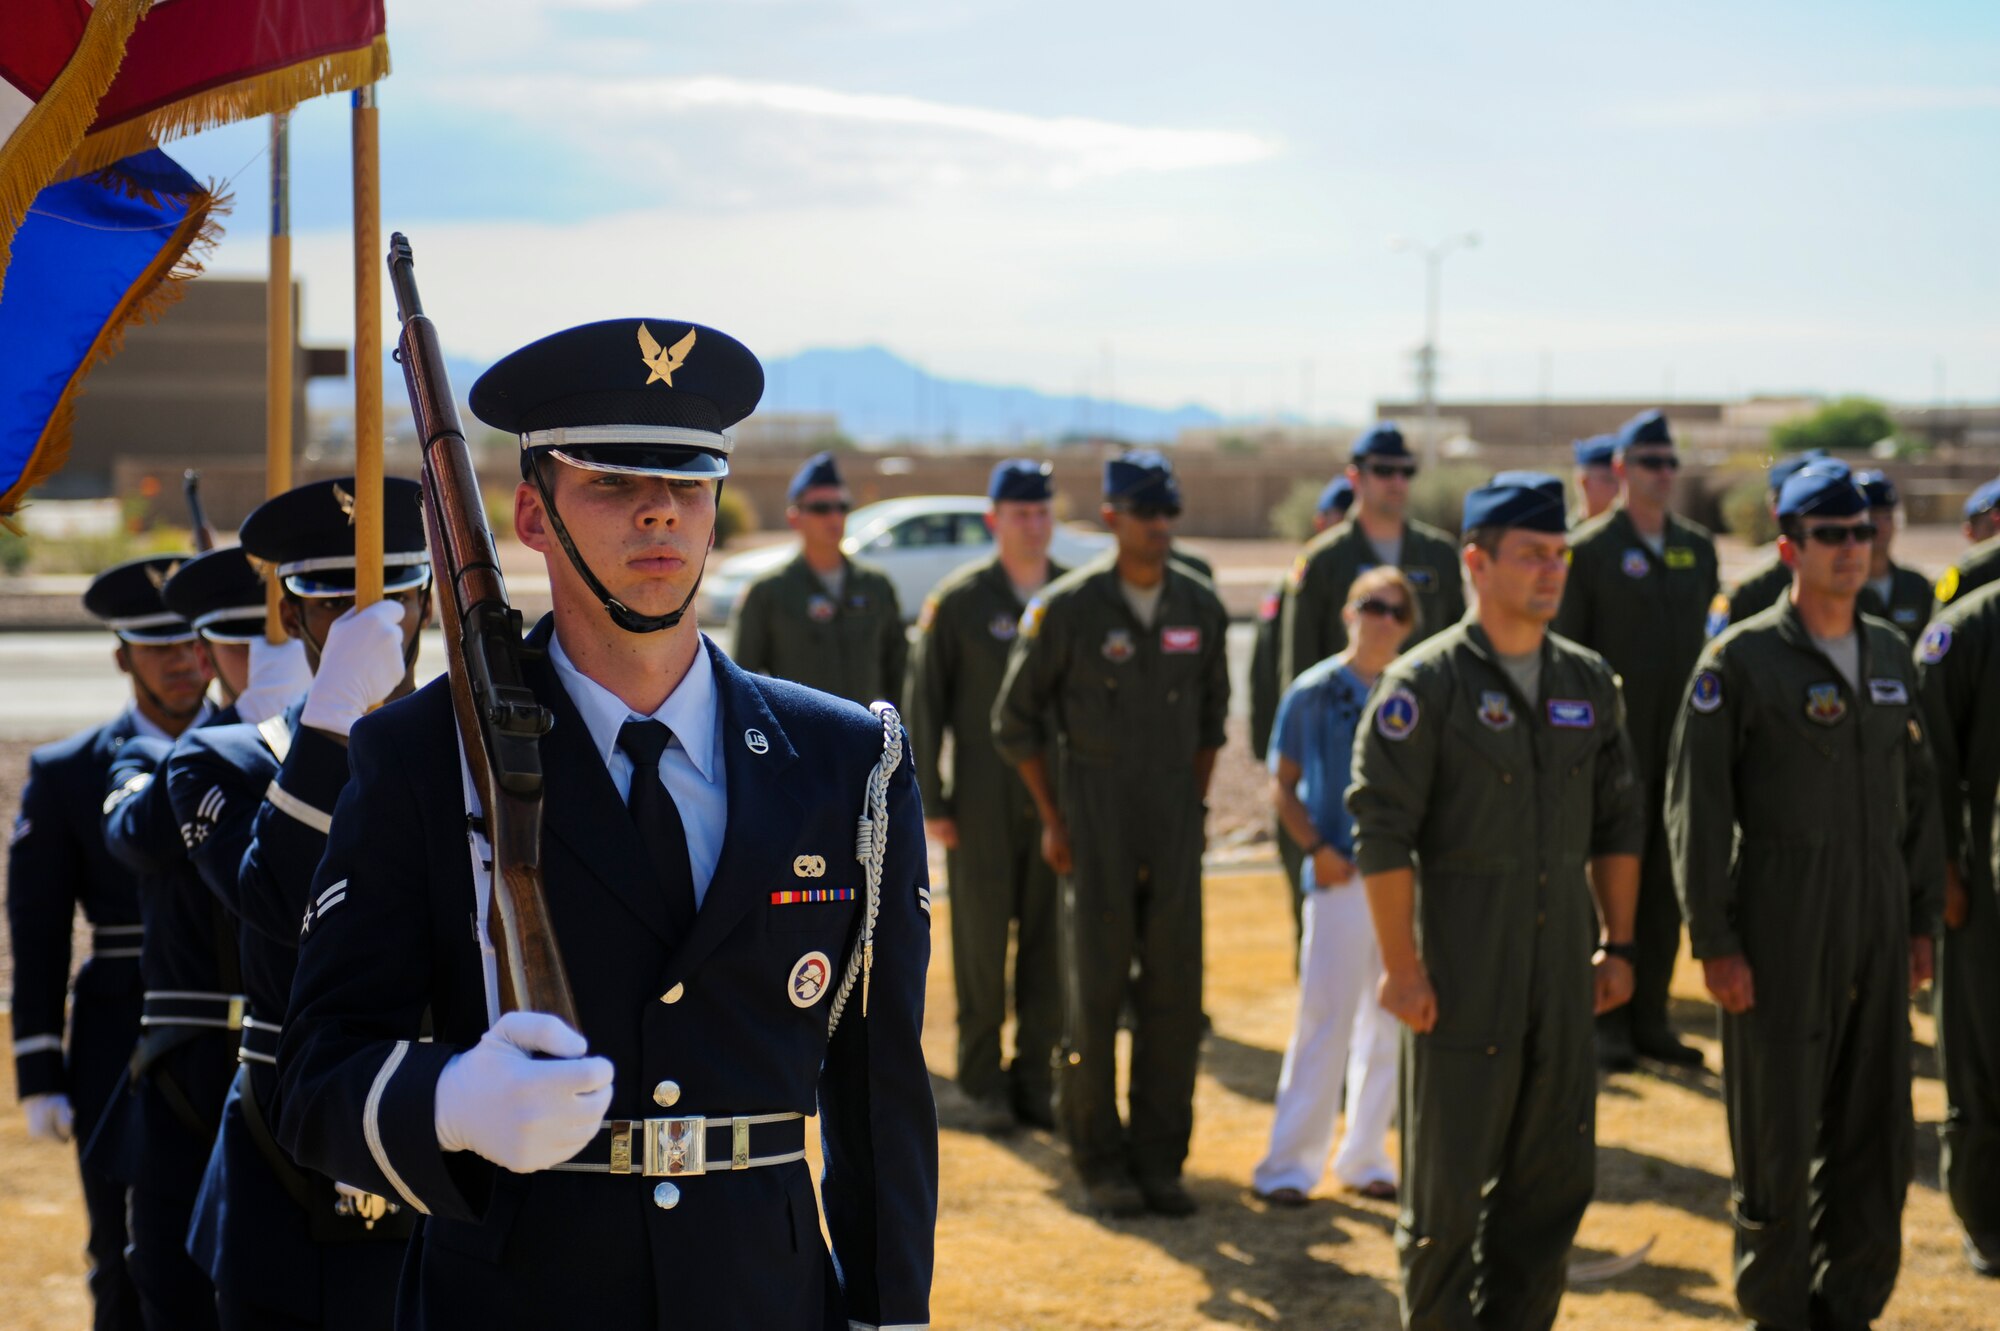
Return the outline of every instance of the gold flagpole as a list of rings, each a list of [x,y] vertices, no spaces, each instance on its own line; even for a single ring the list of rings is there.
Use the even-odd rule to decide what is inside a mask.
[[[355,91],[352,116],[354,285],[355,472],[356,607],[365,607],[383,598],[383,420],[381,294],[382,250],[379,233],[379,132],[375,88],[372,84]]]
[[[289,112],[278,112],[271,116],[270,230],[267,287],[266,447],[267,499],[292,488],[292,381],[294,353],[289,202]],[[281,585],[274,575],[267,584],[266,639],[275,646],[287,639],[280,615]]]

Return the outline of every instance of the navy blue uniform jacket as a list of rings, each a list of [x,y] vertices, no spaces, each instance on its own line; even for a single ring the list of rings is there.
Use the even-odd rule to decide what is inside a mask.
[[[138,1033],[142,991],[138,959],[141,918],[135,877],[106,850],[101,824],[107,773],[118,749],[138,732],[129,710],[110,722],[33,751],[10,846],[7,909],[15,968],[12,1016],[18,1095],[65,1093],[71,1098],[78,1140],[88,1140],[131,1052]],[[118,930],[116,936],[104,935],[101,951],[119,954],[88,959],[76,976],[69,1044],[64,1048],[65,1006],[70,993],[71,935],[79,905],[93,927]]]
[[[907,758],[890,784],[889,830],[867,1017],[858,988],[829,1040],[830,994],[803,1008],[791,1001],[790,976],[804,955],[821,951],[841,973],[864,910],[865,882],[853,849],[867,778],[881,755],[881,725],[861,707],[787,682],[745,673],[704,640],[714,664],[729,815],[721,857],[692,930],[670,945],[666,908],[646,869],[646,850],[579,715],[544,658],[528,662],[528,680],[555,720],[541,746],[547,788],[543,864],[551,914],[590,1049],[615,1064],[610,1119],[654,1116],[653,1087],[670,1078],[683,1090],[673,1115],[820,1114],[829,1259],[804,1162],[680,1178],[677,1207],[656,1207],[652,1178],[555,1172],[515,1175],[469,1153],[444,1154],[436,1141],[434,1091],[442,1067],[490,1026],[458,749],[446,680],[362,720],[351,736],[352,777],[338,804],[280,1048],[282,1138],[303,1162],[425,1212],[399,1295],[398,1327],[820,1328],[925,1326],[932,1270],[937,1171],[935,1115],[920,1040],[929,945],[928,889],[919,798]],[[853,900],[775,905],[771,894],[801,888],[855,888]],[[799,857],[824,857],[824,877],[800,878]],[[427,1007],[436,1042],[418,1040]],[[547,642],[546,618],[529,643]]]

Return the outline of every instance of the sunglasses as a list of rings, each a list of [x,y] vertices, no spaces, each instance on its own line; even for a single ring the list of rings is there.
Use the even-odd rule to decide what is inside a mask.
[[[1141,521],[1149,521],[1162,518],[1177,519],[1183,510],[1176,504],[1144,503],[1134,503],[1121,506],[1124,512]]]
[[[1369,462],[1364,468],[1368,475],[1381,479],[1397,478],[1412,479],[1417,475],[1418,467],[1414,464],[1376,463]]]
[[[1678,471],[1682,465],[1678,455],[1670,453],[1651,453],[1627,456],[1627,463],[1651,471]]]
[[[1807,539],[1825,545],[1837,547],[1851,543],[1866,544],[1873,542],[1879,531],[1877,524],[1865,522],[1849,525],[1822,525],[1806,527],[1803,534]]]
[[[1375,598],[1368,598],[1352,604],[1354,609],[1360,614],[1378,617],[1388,617],[1399,623],[1408,623],[1411,618],[1411,610],[1408,605]]]
[[[849,513],[851,505],[845,501],[833,500],[831,501],[816,501],[796,505],[799,512],[820,516]]]

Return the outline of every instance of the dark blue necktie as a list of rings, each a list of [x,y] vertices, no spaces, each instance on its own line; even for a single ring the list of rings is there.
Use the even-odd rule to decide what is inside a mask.
[[[686,834],[679,812],[661,777],[660,761],[673,736],[670,728],[656,720],[624,722],[617,743],[634,763],[627,809],[648,852],[667,907],[672,945],[683,943],[696,917],[696,902]]]

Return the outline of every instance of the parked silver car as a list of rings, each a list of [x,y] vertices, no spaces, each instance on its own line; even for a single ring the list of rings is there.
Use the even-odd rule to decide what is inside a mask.
[[[849,515],[843,548],[851,555],[882,568],[892,580],[905,621],[913,621],[930,591],[954,569],[992,554],[993,542],[983,520],[989,506],[984,497],[944,495],[895,498],[857,508]],[[797,542],[779,542],[731,556],[708,569],[700,592],[699,615],[702,623],[716,627],[728,622],[747,582],[788,561],[797,553]],[[1057,562],[1073,567],[1111,548],[1109,534],[1058,524],[1051,540],[1051,555]]]

